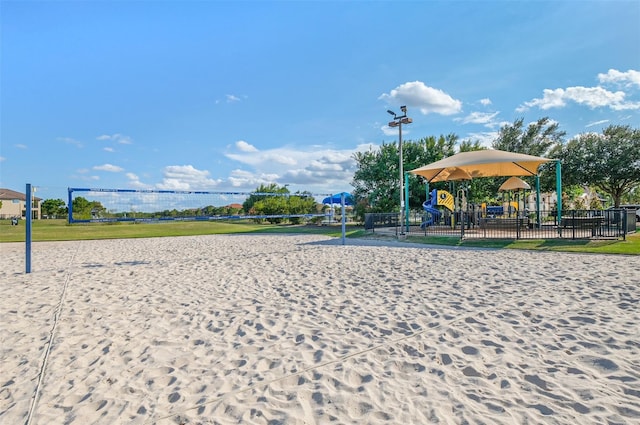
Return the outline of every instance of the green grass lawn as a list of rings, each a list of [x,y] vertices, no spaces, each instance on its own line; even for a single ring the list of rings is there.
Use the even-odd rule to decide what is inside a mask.
[[[78,224],[70,225],[64,220],[34,220],[32,226],[32,238],[34,242],[45,241],[138,238],[216,234],[251,233],[295,233],[322,234],[332,237],[341,237],[341,226],[255,224],[247,221],[227,222],[176,221],[157,223],[139,223],[125,222]],[[627,235],[626,240],[573,240],[559,239],[537,240],[502,240],[496,239],[470,240],[448,237],[407,236],[407,242],[453,246],[487,248],[498,248],[595,253],[640,255],[640,227],[635,234]],[[0,242],[23,242],[25,238],[25,221],[20,221],[19,226],[11,226],[9,220],[0,220]],[[346,236],[351,238],[364,237],[384,238],[383,236],[367,234],[360,226],[348,225]]]
[[[32,225],[32,241],[51,241],[74,240],[107,239],[138,238],[216,234],[251,233],[303,233],[324,234],[336,237],[341,236],[341,228],[334,226],[320,226],[310,225],[306,226],[259,224],[247,221],[227,222],[191,221],[177,221],[142,223],[126,222],[69,224],[64,220],[33,220]],[[20,221],[18,226],[11,226],[9,220],[0,220],[0,242],[25,242],[25,221]],[[355,231],[350,225],[349,234]]]
[[[640,255],[640,229],[634,234],[627,235],[626,240],[584,240],[580,239],[576,240],[564,239],[542,239],[532,240],[522,239],[518,240],[502,239],[472,239],[460,240],[459,238],[435,237],[415,237],[411,236],[407,238],[407,241],[430,244],[442,244],[453,246],[484,248],[498,248],[521,249],[548,251],[594,253]]]

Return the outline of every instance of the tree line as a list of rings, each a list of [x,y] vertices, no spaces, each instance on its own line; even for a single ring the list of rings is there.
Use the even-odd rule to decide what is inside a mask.
[[[609,196],[617,208],[623,200],[640,200],[640,130],[628,126],[610,125],[600,133],[586,133],[565,141],[566,132],[560,130],[558,124],[546,116],[526,126],[522,117],[511,124],[504,125],[490,147],[494,149],[543,157],[560,160],[564,195],[581,192],[583,187],[589,187]],[[392,212],[399,208],[399,154],[396,142],[388,144],[384,142],[379,148],[355,154],[356,168],[352,183],[356,200],[356,215],[361,216],[366,212]],[[461,140],[453,133],[437,137],[431,136],[415,140],[403,141],[403,158],[404,170],[411,170],[434,162],[457,153],[485,149],[479,141]],[[497,202],[498,189],[504,178],[477,178],[469,182],[470,202]],[[419,209],[425,199],[425,178],[409,174],[407,202],[410,208]],[[539,168],[541,191],[555,191],[555,163],[549,162]],[[431,189],[449,190],[449,182],[441,182],[431,185]],[[524,178],[534,188],[534,177]]]

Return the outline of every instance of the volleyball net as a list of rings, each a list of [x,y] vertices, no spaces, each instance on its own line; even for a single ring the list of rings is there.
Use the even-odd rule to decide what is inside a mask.
[[[202,191],[150,190],[89,188],[68,188],[68,223],[135,221],[133,222],[184,220],[235,220],[248,219],[281,222],[285,220],[295,223],[320,220],[331,217],[331,210],[321,202],[329,194],[315,194],[304,192],[293,193],[285,192],[224,192]]]

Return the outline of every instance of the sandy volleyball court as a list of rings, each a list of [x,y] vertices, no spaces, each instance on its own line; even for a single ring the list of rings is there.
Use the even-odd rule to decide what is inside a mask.
[[[492,424],[624,424],[640,422],[640,275],[637,257],[484,250],[460,250],[348,241],[346,246],[322,236],[230,235],[150,239],[40,243],[33,245],[33,274],[24,274],[24,244],[0,244],[0,424],[429,424],[487,423]]]

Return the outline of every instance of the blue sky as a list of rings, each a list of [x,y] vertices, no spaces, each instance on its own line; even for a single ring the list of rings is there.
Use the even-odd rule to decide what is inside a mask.
[[[583,132],[599,132],[611,123],[640,127],[640,1],[341,1],[204,1],[32,2],[3,0],[1,4],[0,187],[23,191],[27,182],[39,187],[38,197],[66,199],[66,187],[232,191],[252,191],[261,184],[288,184],[291,191],[306,190],[316,193],[348,192],[355,165],[352,153],[398,141],[397,129],[388,128],[388,110],[406,105],[414,123],[403,128],[404,140],[451,133],[489,145],[502,124],[522,118],[528,123],[548,115],[571,137]]]

